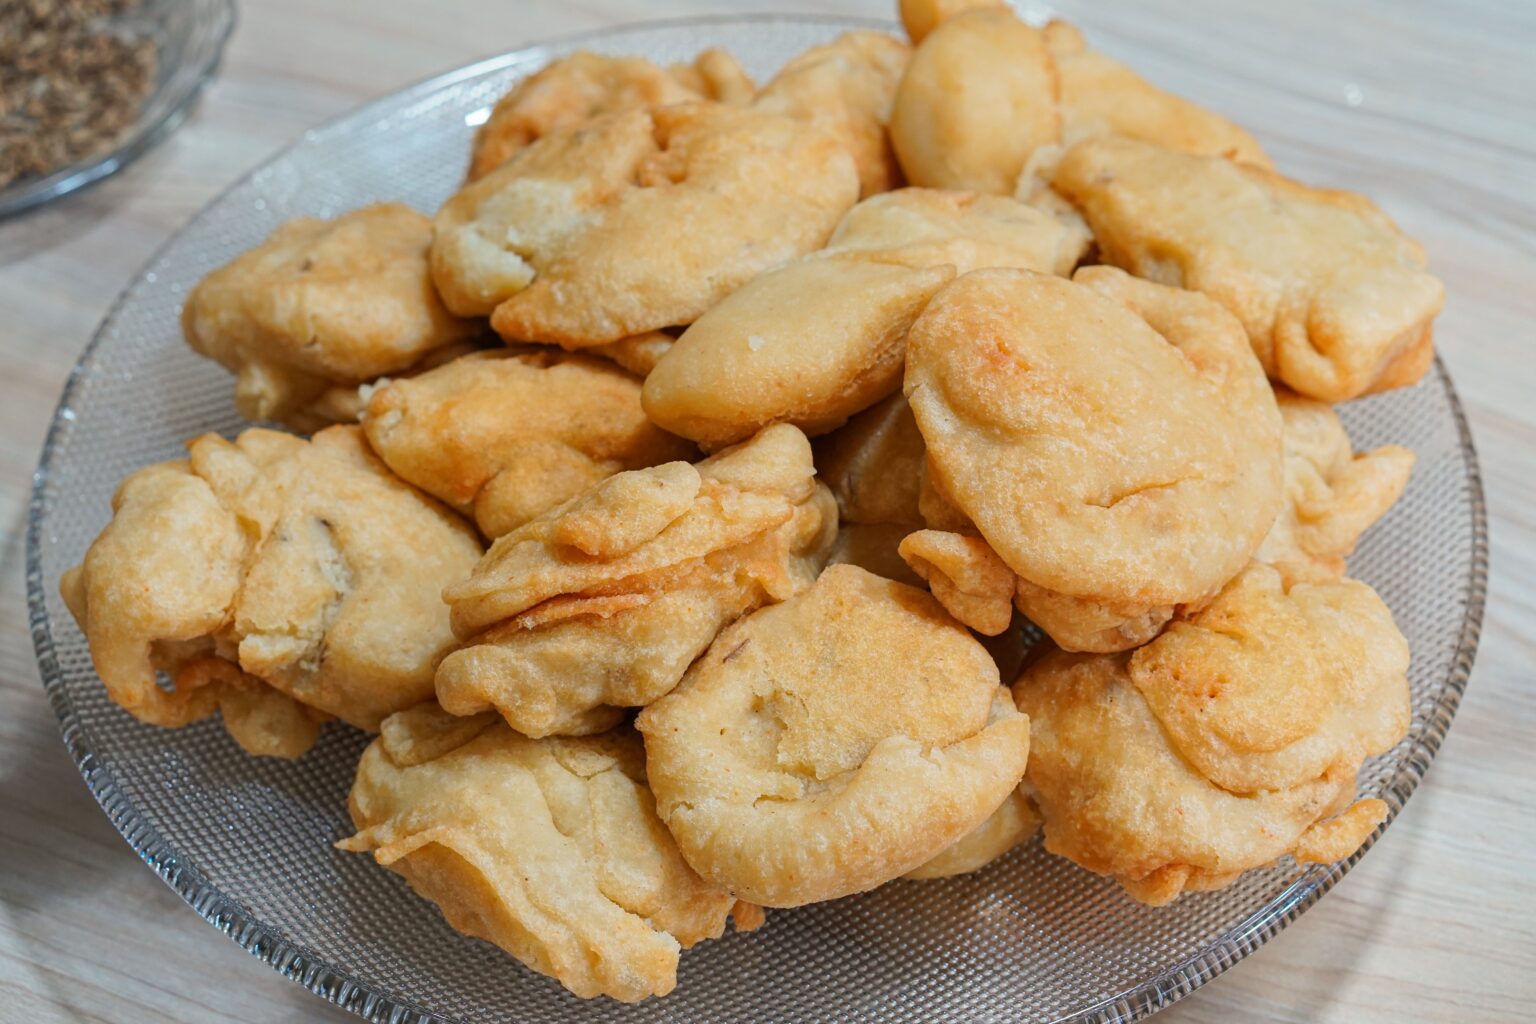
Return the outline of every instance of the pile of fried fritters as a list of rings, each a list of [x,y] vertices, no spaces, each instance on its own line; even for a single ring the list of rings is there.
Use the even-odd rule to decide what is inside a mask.
[[[992,1],[903,0],[908,41],[863,30],[806,51],[759,88],[723,50],[683,66],[575,52],[516,84],[475,136],[469,181],[431,218],[394,203],[289,224],[196,286],[183,308],[186,341],[234,372],[240,412],[312,435],[261,428],[191,440],[187,458],[140,469],[116,491],[113,518],[62,586],[111,698],[142,721],[174,728],[214,714],[251,754],[301,757],[331,717],[379,735],[363,755],[349,802],[357,833],[340,844],[400,873],[460,931],[487,939],[579,995],[635,1001],[673,989],[680,949],[788,907],[980,868],[1043,826],[1045,849],[1117,880],[1134,898],[1157,905],[1275,861],[1347,858],[1385,818],[1385,803],[1354,798],[1361,761],[1396,745],[1409,726],[1408,647],[1378,595],[1345,575],[1345,555],[1404,490],[1414,455],[1397,445],[1356,454],[1329,404],[1417,382],[1432,360],[1431,323],[1444,297],[1420,250],[1366,199],[1281,178],[1248,133],[1092,50],[1070,24],[1031,27]]]

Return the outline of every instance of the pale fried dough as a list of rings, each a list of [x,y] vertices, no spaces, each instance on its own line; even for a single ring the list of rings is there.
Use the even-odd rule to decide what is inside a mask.
[[[900,189],[861,201],[842,219],[827,245],[827,252],[870,255],[916,267],[954,265],[957,275],[986,267],[1012,267],[1068,276],[1088,248],[1090,238],[1083,224],[1067,222],[1012,198],[972,192],[913,187]]]
[[[1256,562],[1211,605],[1132,654],[1074,655],[1056,651],[1027,668],[1013,689],[1020,708],[1032,717],[1033,741],[1027,784],[1043,814],[1046,848],[1094,871],[1116,877],[1136,899],[1160,905],[1187,891],[1223,887],[1243,872],[1286,855],[1348,857],[1379,820],[1373,800],[1328,821],[1349,806],[1361,760],[1389,749],[1404,735],[1409,721],[1406,645],[1376,594],[1355,581],[1291,582]]]
[[[474,335],[482,328],[450,315],[435,292],[428,271],[427,254],[432,235],[431,220],[399,203],[382,203],[355,210],[332,220],[300,218],[281,224],[263,243],[206,276],[188,295],[182,313],[182,329],[189,346],[237,374],[235,404],[245,418],[283,421],[301,430],[325,425],[309,408],[333,387],[354,387],[376,377],[410,367],[434,349]]]
[[[848,213],[825,249],[752,280],[715,306],[684,332],[647,378],[643,399],[648,413],[662,427],[711,447],[738,440],[773,422],[791,422],[812,434],[824,433],[899,388],[907,329],[935,291],[956,274],[987,265],[1068,272],[1085,246],[1085,238],[1048,215],[1009,198],[918,189],[905,189],[868,198]]]
[[[1054,187],[1078,207],[1092,227],[1103,260],[1145,278],[1209,294],[1239,317],[1267,374],[1302,394],[1331,403],[1416,382],[1432,362],[1432,322],[1444,302],[1444,287],[1425,268],[1424,252],[1366,198],[1347,192],[1310,188],[1269,171],[1220,158],[1185,154],[1129,138],[1103,137],[1079,143],[1066,153],[1051,179]]]
[[[1022,789],[1017,789],[981,825],[933,858],[905,874],[906,879],[929,880],[973,872],[1002,857],[1039,830],[1041,818]]]
[[[1386,445],[1356,454],[1336,413],[1326,404],[1278,388],[1276,397],[1284,426],[1286,503],[1256,557],[1272,564],[1305,562],[1343,573],[1345,560],[1362,534],[1391,508],[1406,487],[1415,461],[1412,451],[1399,445]]]
[[[372,853],[378,863],[404,876],[419,894],[437,904],[452,928],[489,941],[584,999],[602,995],[630,1003],[673,990],[680,950],[721,934],[736,899],[691,871],[658,817],[646,782],[639,738],[628,727],[593,738],[527,739],[500,722],[463,728],[429,704],[386,719],[383,736],[365,750],[347,803],[357,834],[337,844],[343,850]]]
[[[150,467],[125,480],[114,501],[115,517],[60,585],[91,646],[92,657],[112,699],[146,722],[174,727],[203,716],[220,704],[250,727],[231,726],[241,744],[284,756],[297,754],[305,728],[280,701],[239,694],[258,680],[306,706],[370,730],[385,716],[431,695],[435,665],[453,640],[440,591],[472,566],[481,549],[470,528],[451,513],[401,482],[368,450],[357,427],[333,427],[306,440],[265,430],[248,430],[232,443],[210,434],[190,442],[190,459]],[[156,669],[168,672],[177,689],[169,693],[156,686]],[[239,674],[206,663],[219,658]]]
[[[900,387],[906,331],[932,295],[954,276],[949,266],[916,269],[897,263],[826,257],[801,260],[759,277],[733,293],[689,327],[646,379],[642,398],[646,412],[665,429],[713,447],[734,442],[773,422],[791,422],[812,435],[825,433]]]
[[[644,709],[636,722],[645,736],[648,770],[660,813],[693,868],[743,898],[765,906],[793,906],[863,891],[924,864],[982,824],[1014,790],[1028,755],[1028,721],[1016,713],[986,652],[924,592],[842,565],[828,568],[813,587],[788,601],[759,610],[723,632],[675,692]]]
[[[643,58],[613,56],[580,50],[558,59],[520,82],[496,103],[485,123],[476,131],[467,180],[473,181],[500,167],[529,144],[552,132],[577,126],[605,114],[705,99],[742,102],[743,82],[748,98],[753,87],[729,53],[713,48],[700,54],[695,64],[664,69]]]
[[[372,446],[396,474],[464,513],[473,515],[487,537],[498,537],[544,511],[571,498],[614,473],[688,457],[693,446],[653,426],[641,410],[639,380],[601,360],[551,349],[474,354],[409,379],[393,381],[372,391],[363,425]]]
[[[1108,134],[1128,136],[1184,152],[1225,157],[1265,167],[1272,164],[1257,141],[1237,124],[1188,100],[1158,88],[1122,64],[1088,47],[1079,29],[1065,21],[1052,20],[1043,31],[1059,75],[1063,144],[1068,145],[1087,137]]]
[[[1020,579],[1015,592],[1017,606],[1063,646],[1094,650],[1121,650],[1147,639],[1180,606],[1207,600],[1247,562],[1274,521],[1282,499],[1281,425],[1272,394],[1234,319],[1208,298],[1136,280],[1109,267],[1080,269],[1073,281],[1020,271],[987,269],[964,276],[938,294],[910,330],[905,390],[926,444],[933,484]]]
[[[886,133],[896,89],[910,57],[910,47],[887,33],[863,30],[845,33],[829,44],[813,47],[790,60],[762,89],[753,104],[758,109],[803,120],[835,136],[854,160],[859,172],[861,197],[886,191],[898,185],[902,177]]]
[[[993,8],[1006,7],[1006,0],[899,0],[899,11],[901,20],[910,40],[914,45],[920,43],[940,23],[964,11],[980,7]]]
[[[462,189],[437,214],[431,256],[433,277],[448,306],[464,315],[491,315],[493,328],[505,338],[584,348],[672,325],[687,324],[753,275],[823,245],[838,219],[857,198],[857,177],[852,161],[833,138],[796,120],[749,109],[704,102],[611,114],[545,136],[498,169]]]
[[[907,179],[913,185],[1012,195],[1021,172],[1036,149],[1058,143],[1061,130],[1056,69],[1042,31],[1020,21],[1009,9],[988,7],[966,11],[940,22],[918,45],[897,90],[890,126],[891,141]]]
[[[827,490],[814,482],[809,446],[799,431],[783,425],[693,466],[681,462],[621,474],[498,539],[471,577],[445,590],[455,628],[466,645],[445,659],[437,674],[437,695],[446,709],[464,715],[494,707],[518,730],[531,736],[592,732],[613,724],[621,707],[643,706],[669,692],[724,625],[764,603],[785,599],[809,584],[827,557],[836,529],[836,506]]]
[[[846,523],[922,525],[919,503],[920,483],[925,451],[922,439],[905,398],[898,392],[854,417],[842,428],[818,440],[814,448],[818,475],[829,485],[838,501],[841,521]]]
[[[630,336],[584,350],[589,354],[601,356],[611,360],[642,379],[647,376],[665,354],[671,349],[676,339],[676,335],[660,330]]]

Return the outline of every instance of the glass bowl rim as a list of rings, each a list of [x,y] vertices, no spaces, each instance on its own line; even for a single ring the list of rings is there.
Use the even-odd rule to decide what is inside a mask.
[[[550,37],[428,77],[343,112],[310,129],[221,190],[153,252],[114,300],[67,378],[44,441],[28,506],[25,570],[31,635],[42,679],[63,740],[91,794],[115,828],[145,864],[203,918],[252,955],[312,993],[369,1021],[391,1024],[451,1024],[451,1020],[415,1004],[405,997],[380,992],[269,926],[210,882],[152,827],[143,821],[96,755],[63,684],[43,590],[42,531],[47,478],[70,415],[71,402],[88,364],[115,318],[154,265],[186,234],[196,229],[231,192],[329,130],[362,118],[375,108],[420,99],[458,82],[539,59],[550,48],[659,30],[704,27],[714,24],[791,23],[891,30],[896,24],[886,19],[820,14],[767,14],[716,14],[634,22]],[[1248,956],[1322,898],[1364,856],[1395,818],[1424,777],[1449,728],[1467,686],[1478,647],[1487,594],[1488,568],[1487,508],[1478,457],[1462,403],[1440,356],[1435,354],[1432,381],[1443,388],[1459,437],[1472,518],[1472,550],[1466,608],[1458,633],[1452,667],[1425,732],[1417,737],[1382,794],[1389,806],[1387,818],[1347,861],[1309,866],[1286,890],[1256,910],[1225,938],[1154,975],[1065,1019],[1080,1024],[1107,1024],[1140,1020],[1188,995]],[[216,0],[232,9],[234,0]]]

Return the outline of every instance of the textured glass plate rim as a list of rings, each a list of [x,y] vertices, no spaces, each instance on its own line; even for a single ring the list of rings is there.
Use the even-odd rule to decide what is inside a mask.
[[[148,271],[184,235],[196,231],[225,195],[332,129],[367,117],[373,109],[425,97],[462,80],[540,59],[548,47],[594,41],[665,28],[688,29],[716,24],[805,23],[844,27],[892,28],[892,23],[878,19],[809,15],[758,14],[701,16],[634,23],[556,37],[439,74],[330,119],[243,176],[212,199],[153,254],[115,300],[69,375],[46,437],[34,478],[27,525],[26,577],[30,628],[43,683],[64,741],[93,797],[136,854],[198,914],[259,960],[311,992],[367,1020],[395,1024],[451,1022],[396,995],[380,993],[291,940],[205,880],[194,865],[183,862],[174,847],[142,819],[98,758],[68,695],[57,658],[43,590],[42,541],[45,484],[62,437],[69,428],[71,401],[94,353]],[[1390,808],[1387,819],[1346,862],[1313,866],[1219,942],[1122,992],[1065,1019],[1090,1024],[1136,1021],[1174,1003],[1244,959],[1318,901],[1364,856],[1395,818],[1424,777],[1447,732],[1467,686],[1478,645],[1486,600],[1488,565],[1486,506],[1480,469],[1468,421],[1447,370],[1437,354],[1432,379],[1443,388],[1459,437],[1472,516],[1472,551],[1466,605],[1450,672],[1435,702],[1435,712],[1382,793]]]
[[[185,90],[183,95],[175,96],[157,118],[138,121],[119,145],[101,155],[76,162],[41,178],[0,190],[0,221],[16,216],[100,182],[122,170],[169,135],[184,119],[208,82],[217,72],[227,43],[237,24],[236,0],[210,0],[209,7],[217,23],[214,42],[200,67],[177,86]],[[158,90],[145,98],[146,107],[157,99]],[[171,88],[175,76],[168,76],[161,89]]]

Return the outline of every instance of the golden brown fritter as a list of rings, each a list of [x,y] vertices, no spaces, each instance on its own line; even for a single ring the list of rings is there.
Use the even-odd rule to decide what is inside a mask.
[[[713,48],[701,54],[695,64],[664,69],[643,58],[614,56],[579,50],[559,59],[520,81],[496,103],[485,123],[476,132],[467,180],[474,181],[501,166],[527,146],[550,133],[582,125],[602,115],[692,101],[729,98],[739,102],[742,81],[750,96],[751,84],[729,53]]]
[[[986,651],[927,594],[846,565],[829,567],[811,588],[783,603],[763,608],[724,631],[674,692],[643,710],[636,723],[645,737],[648,771],[660,815],[695,870],[743,898],[765,906],[794,906],[864,891],[921,866],[981,825],[1014,792],[1028,756],[1029,722],[1015,711]]]
[[[854,160],[859,173],[861,197],[893,189],[902,179],[886,132],[897,87],[910,57],[910,48],[900,40],[883,32],[863,30],[844,33],[831,43],[810,48],[789,61],[761,90],[753,104],[758,109],[803,120],[836,137]]]
[[[1406,486],[1416,459],[1408,448],[1390,444],[1356,454],[1336,413],[1328,404],[1305,398],[1282,388],[1275,392],[1284,427],[1286,503],[1256,557],[1272,564],[1307,563],[1343,574],[1345,557],[1351,553],[1360,536],[1392,507]]]
[[[241,745],[290,757],[302,752],[300,710],[251,690],[258,682],[325,716],[333,715],[363,729],[376,729],[384,716],[430,696],[435,665],[454,640],[440,592],[472,567],[481,550],[472,530],[456,516],[395,478],[368,449],[356,427],[333,427],[308,440],[265,430],[247,430],[233,444],[211,433],[189,443],[189,459],[151,466],[126,479],[114,499],[114,516],[78,567],[67,572],[60,586],[90,645],[94,662],[113,700],[146,722],[175,727],[211,713],[216,706],[251,722],[249,730],[230,724]],[[253,739],[262,718],[281,724],[269,741]],[[156,685],[156,670],[167,672],[176,688],[168,693]]]
[[[1432,322],[1445,300],[1443,284],[1426,270],[1424,252],[1368,200],[1353,193],[1311,188],[1266,170],[1221,158],[1185,154],[1126,137],[1103,137],[1079,143],[1066,153],[1052,178],[1052,186],[1080,210],[1092,228],[1102,260],[1151,280],[1208,294],[1242,321],[1254,350],[1269,376],[1308,397],[1334,402],[1417,382],[1433,360]]]
[[[670,691],[725,624],[765,603],[785,599],[809,584],[825,561],[837,528],[835,502],[815,480],[808,441],[793,427],[781,426],[695,465],[675,463],[620,474],[497,540],[470,578],[446,589],[455,629],[466,644],[444,661],[436,676],[439,701],[453,713],[470,714],[494,707],[519,731],[532,736],[597,732],[620,719],[620,708],[646,705]]]
[[[1041,820],[1038,812],[1021,788],[1016,790],[981,825],[928,861],[903,876],[916,881],[949,877],[976,871],[1007,854],[1039,830]]]
[[[586,348],[659,328],[690,323],[717,301],[761,271],[820,247],[858,195],[854,164],[835,139],[802,122],[754,110],[701,102],[613,114],[546,135],[499,168],[462,189],[437,214],[431,254],[432,275],[448,307],[466,316],[491,315],[493,328],[504,338]]]
[[[1273,568],[1255,562],[1206,609],[1174,623],[1158,639],[1130,654],[1090,655],[1052,653],[1027,668],[1013,689],[1017,703],[1032,718],[1033,744],[1027,783],[1043,815],[1046,848],[1098,873],[1113,875],[1139,900],[1163,904],[1184,891],[1223,887],[1242,873],[1294,851],[1308,858],[1349,856],[1381,820],[1381,801],[1363,801],[1344,815],[1362,759],[1391,749],[1405,734],[1410,720],[1406,644],[1381,600],[1365,584],[1325,576],[1313,581],[1285,578]]]
[[[1007,7],[985,7],[964,11],[939,23],[919,44],[898,87],[890,123],[891,141],[907,180],[913,185],[1013,195],[1021,172],[1037,149],[1057,144],[1062,134],[1056,69],[1043,32],[1019,20]]]
[[[245,418],[281,421],[303,431],[325,426],[326,417],[312,408],[333,388],[346,388],[413,366],[435,349],[479,334],[481,327],[448,314],[433,287],[426,262],[433,229],[428,218],[399,203],[379,203],[331,219],[299,218],[280,225],[263,243],[209,274],[188,295],[182,314],[183,333],[190,347],[237,374],[235,404]]]
[[[437,904],[452,928],[489,941],[582,998],[604,995],[630,1003],[674,989],[680,949],[721,935],[736,899],[691,871],[658,816],[646,783],[641,743],[628,727],[595,737],[528,740],[491,716],[456,719],[428,703],[386,719],[382,736],[364,751],[348,803],[357,834],[337,844],[343,850],[372,853],[378,863],[404,876],[419,894]]]
[[[644,393],[645,410],[662,427],[710,447],[734,442],[773,422],[791,422],[812,435],[827,432],[899,388],[907,330],[934,293],[955,275],[983,266],[1010,266],[1044,271],[1071,270],[1086,238],[1048,215],[1010,198],[907,188],[864,200],[848,214],[825,249],[757,277],[721,301],[686,330],[647,378]]]
[[[1017,579],[1016,606],[1065,648],[1102,651],[1125,649],[1147,640],[1181,606],[1206,601],[1249,560],[1276,518],[1283,497],[1280,422],[1274,399],[1235,319],[1201,295],[1150,284],[1105,266],[1080,269],[1072,281],[1017,270],[985,270],[966,275],[938,294],[909,332],[905,390],[927,447],[932,487],[973,526]],[[992,626],[1006,622],[993,600]]]
[[[1272,164],[1256,140],[1246,131],[1229,120],[1190,101],[1158,88],[1124,65],[1087,46],[1080,30],[1065,21],[1053,20],[1043,30],[1058,73],[1063,143],[1067,145],[1091,136],[1118,135],[1139,139],[1182,152],[1225,157],[1266,168]]]
[[[409,379],[392,381],[372,391],[363,424],[371,445],[396,474],[473,518],[491,539],[574,497],[612,474],[688,457],[694,446],[653,426],[640,407],[640,380],[604,361],[551,348],[474,354]]]

